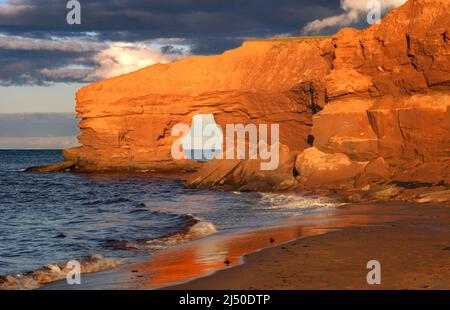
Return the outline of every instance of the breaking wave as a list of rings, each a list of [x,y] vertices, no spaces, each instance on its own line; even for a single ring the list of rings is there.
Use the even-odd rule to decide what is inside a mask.
[[[164,213],[168,216],[173,216],[179,225],[179,229],[175,232],[164,235],[158,238],[154,238],[146,240],[129,241],[123,240],[108,240],[108,246],[118,249],[148,250],[148,251],[161,249],[170,246],[204,238],[217,232],[216,227],[211,223],[199,219],[190,214],[184,215],[179,215]],[[159,212],[157,213],[161,214],[164,212]],[[178,222],[183,221],[183,224]]]
[[[212,223],[204,222],[190,214],[183,215],[165,212],[142,210],[137,209],[132,211],[134,213],[141,211],[147,211],[152,217],[164,217],[175,232],[161,236],[163,237],[146,240],[129,241],[123,240],[106,240],[104,245],[108,248],[114,250],[146,250],[144,251],[158,250],[170,246],[186,242],[203,238],[217,232],[216,228]],[[68,272],[72,270],[67,268],[65,264],[49,264],[44,267],[34,271],[13,275],[0,276],[0,290],[25,290],[36,289],[47,283],[65,279]],[[113,268],[124,262],[124,259],[116,259],[106,258],[101,255],[93,255],[95,256],[84,257],[79,260],[81,267],[81,273],[91,273]]]
[[[38,270],[21,274],[4,276],[0,276],[0,290],[27,290],[39,288],[41,285],[59,280],[65,279],[68,272],[72,270],[66,267],[66,264],[50,264]],[[112,268],[120,264],[123,260],[105,258],[100,255],[96,255],[89,257],[85,257],[79,260],[81,267],[81,273],[90,273],[104,270]]]
[[[213,234],[218,231],[213,224],[209,222],[205,222],[198,220],[195,224],[188,228],[184,231],[175,233],[175,234],[164,237],[159,239],[151,240],[146,241],[146,246],[155,247],[164,247],[168,245],[172,245],[200,239],[208,236]]]

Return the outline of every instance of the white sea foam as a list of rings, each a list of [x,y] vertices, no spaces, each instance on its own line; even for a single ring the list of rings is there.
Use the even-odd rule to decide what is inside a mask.
[[[61,264],[50,264],[38,270],[28,273],[4,276],[0,277],[0,290],[27,290],[39,288],[41,285],[66,278],[67,273],[72,270],[66,268],[66,266]],[[105,258],[100,255],[94,255],[94,256],[81,259],[80,261],[81,267],[81,273],[90,273],[112,268],[120,264],[122,261],[118,259],[113,259]]]
[[[291,194],[262,193],[262,200],[268,203],[269,207],[279,209],[315,209],[334,208],[340,204],[327,197],[315,197],[313,196],[309,197]]]
[[[216,228],[212,223],[208,222],[203,222],[201,221],[190,227],[188,231],[185,235],[185,238],[189,240],[195,240],[203,238],[208,236],[218,231],[217,230]]]
[[[163,248],[169,246],[183,243],[204,238],[217,232],[216,227],[212,223],[198,220],[198,222],[185,230],[166,237],[161,238],[147,241],[145,245],[147,249],[156,249]]]

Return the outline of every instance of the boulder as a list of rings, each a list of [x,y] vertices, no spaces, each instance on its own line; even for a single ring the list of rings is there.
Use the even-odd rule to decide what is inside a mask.
[[[229,179],[232,174],[243,162],[239,160],[221,160],[213,159],[207,163],[197,172],[188,179],[186,183],[186,187],[191,188],[207,188],[224,185]]]
[[[394,186],[390,186],[388,187],[380,190],[373,193],[372,194],[373,197],[378,200],[391,200],[396,198],[402,191],[398,187]]]
[[[237,160],[215,159],[211,160],[203,166],[187,180],[187,187],[191,188],[230,187],[244,191],[252,191],[256,190],[260,191],[275,190],[283,190],[294,186],[296,181],[293,175],[294,169],[295,154],[290,151],[288,147],[284,145],[279,145],[279,164],[277,169],[273,170],[261,170],[261,159]]]
[[[431,193],[423,194],[420,198],[416,199],[417,202],[422,203],[438,203],[449,202],[450,200],[450,190],[446,190],[442,191],[439,191]]]
[[[384,158],[380,157],[368,163],[365,168],[365,174],[369,180],[387,180],[392,174],[392,172],[388,164],[385,162]]]
[[[364,171],[366,163],[353,161],[345,154],[341,153],[330,154],[322,152],[316,148],[312,147],[307,149],[297,156],[295,164],[295,168],[298,173],[298,178],[301,183],[305,185],[312,186],[344,184],[350,181],[353,182],[355,177]]]

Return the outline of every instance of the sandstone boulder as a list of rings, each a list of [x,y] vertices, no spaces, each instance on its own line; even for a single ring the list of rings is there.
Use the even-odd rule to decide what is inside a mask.
[[[392,171],[383,158],[378,158],[368,163],[365,168],[365,173],[369,180],[387,180],[392,175]]]
[[[291,152],[288,147],[284,145],[279,145],[279,164],[277,169],[273,170],[261,170],[261,159],[237,160],[223,160],[215,159],[210,161],[203,166],[187,180],[187,187],[192,188],[231,187],[243,191],[254,191],[281,190],[290,188],[296,185],[296,181],[293,175],[294,171],[295,153]]]
[[[186,186],[190,188],[208,188],[223,185],[225,184],[233,173],[243,162],[239,160],[221,160],[213,159],[207,163],[196,173],[187,180]]]
[[[297,156],[295,164],[295,168],[298,173],[298,178],[303,185],[314,186],[335,184],[343,184],[349,182],[353,182],[355,177],[359,174],[363,172],[366,163],[353,161],[346,155],[341,153],[330,154],[322,152],[316,148],[312,147],[307,149]]]
[[[450,190],[445,190],[443,191],[439,191],[431,193],[428,193],[423,195],[419,198],[416,201],[420,203],[431,203],[429,202],[435,203],[439,203],[446,202],[450,201]]]

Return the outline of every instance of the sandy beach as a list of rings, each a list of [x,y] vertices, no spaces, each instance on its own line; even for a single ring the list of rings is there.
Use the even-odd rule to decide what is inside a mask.
[[[389,216],[396,217],[395,221],[383,223],[368,223],[361,226],[351,227],[321,235],[302,238],[281,246],[263,250],[245,257],[245,264],[220,271],[208,277],[198,279],[181,285],[169,287],[169,289],[237,289],[256,289],[260,290],[275,289],[435,289],[450,289],[450,228],[448,224],[450,213],[448,208],[428,205],[401,207],[381,206],[348,206],[341,209],[343,218],[356,218],[354,212],[358,210],[365,210],[368,222],[377,218],[381,220]],[[365,266],[369,260],[378,260],[381,265],[382,285],[367,285],[366,276],[369,271]]]

